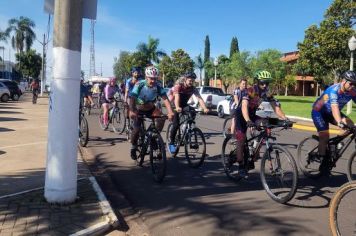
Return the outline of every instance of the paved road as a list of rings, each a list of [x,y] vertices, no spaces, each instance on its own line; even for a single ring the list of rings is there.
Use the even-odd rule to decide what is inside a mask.
[[[262,187],[259,177],[258,166],[256,171],[252,172],[248,181],[233,183],[224,175],[220,159],[221,145],[223,139],[219,132],[223,120],[213,116],[199,116],[197,125],[201,127],[206,136],[208,157],[201,169],[189,169],[183,157],[175,159],[169,158],[167,175],[162,185],[155,184],[152,180],[149,166],[137,167],[129,156],[129,145],[124,138],[109,131],[103,131],[99,129],[96,114],[89,116],[90,132],[90,139],[87,150],[94,155],[109,173],[118,191],[122,192],[148,228],[151,235],[330,235],[328,224],[328,204],[335,191],[346,179],[344,166],[346,161],[342,160],[331,178],[322,178],[316,181],[305,179],[300,173],[300,186],[294,199],[287,205],[278,204],[269,198]],[[277,141],[288,148],[295,157],[296,151],[296,146],[301,139],[311,133],[304,131],[294,130],[280,132]]]

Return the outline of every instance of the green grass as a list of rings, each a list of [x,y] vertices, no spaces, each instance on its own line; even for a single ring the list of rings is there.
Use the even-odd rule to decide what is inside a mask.
[[[312,105],[317,98],[318,97],[312,97],[304,96],[306,97],[298,96],[276,96],[276,97],[280,102],[282,106],[282,109],[285,113],[287,115],[297,116],[307,118],[311,118],[311,113]],[[352,113],[348,116],[354,121],[356,121],[356,108],[354,103],[353,106]],[[342,110],[346,115],[346,105],[343,110]]]

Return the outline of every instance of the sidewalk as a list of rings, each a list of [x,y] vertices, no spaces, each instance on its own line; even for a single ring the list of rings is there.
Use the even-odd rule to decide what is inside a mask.
[[[17,102],[0,103],[0,230],[0,235],[99,235],[103,235],[105,231],[118,225],[117,219],[99,186],[91,175],[86,165],[78,154],[78,185],[77,199],[74,203],[64,206],[46,203],[44,196],[44,186],[46,162],[48,107],[48,97],[38,98],[38,104],[32,105],[30,94],[26,94]]]

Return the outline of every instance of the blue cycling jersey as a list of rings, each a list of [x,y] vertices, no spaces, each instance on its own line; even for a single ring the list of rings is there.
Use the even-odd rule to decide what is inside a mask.
[[[339,83],[331,86],[327,88],[321,96],[317,99],[313,105],[313,110],[316,111],[325,113],[332,114],[331,108],[331,104],[336,104],[338,105],[340,110],[344,107],[346,103],[350,101],[352,99],[355,103],[356,101],[356,91],[354,90],[349,91],[349,92],[341,90],[341,83]]]
[[[131,96],[136,98],[136,104],[140,104],[141,105],[149,103],[155,101],[157,97],[166,97],[166,94],[162,87],[157,83],[152,87],[149,87],[146,80],[142,80],[135,84],[135,85],[131,92]]]

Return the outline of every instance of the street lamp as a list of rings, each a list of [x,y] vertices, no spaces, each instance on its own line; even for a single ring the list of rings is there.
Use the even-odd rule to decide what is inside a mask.
[[[5,47],[4,46],[0,46],[0,50],[4,51],[3,52],[2,61],[3,68],[2,73],[3,78],[5,78],[5,68],[4,53]]]
[[[218,86],[216,85],[217,79],[217,69],[216,71],[218,64],[218,58],[215,58],[214,63],[215,70],[214,81],[214,87]]]
[[[351,54],[350,61],[350,70],[353,71],[354,57],[354,52],[356,49],[356,40],[355,36],[353,36],[349,39],[348,44],[348,46],[350,50]],[[347,105],[347,115],[351,113],[352,109],[352,99]]]

